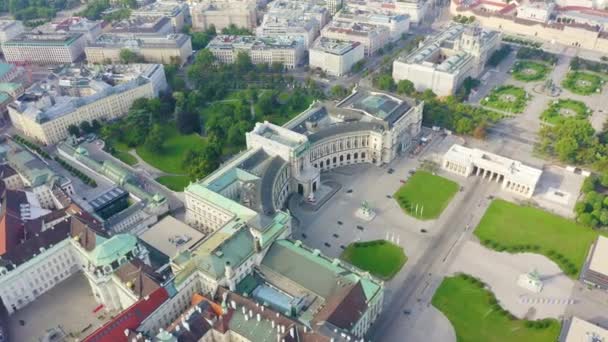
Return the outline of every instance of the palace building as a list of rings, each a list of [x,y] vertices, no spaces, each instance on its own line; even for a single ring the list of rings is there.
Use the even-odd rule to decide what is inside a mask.
[[[442,164],[442,168],[450,172],[466,177],[473,175],[501,183],[503,189],[528,198],[532,197],[537,184],[542,174],[542,170],[522,164],[521,162],[478,149],[469,148],[455,143],[444,156]]]

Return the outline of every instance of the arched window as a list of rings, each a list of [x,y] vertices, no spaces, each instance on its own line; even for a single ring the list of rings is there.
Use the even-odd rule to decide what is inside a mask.
[[[353,157],[354,157],[355,160],[359,159],[358,158],[358,154],[359,153],[355,152]]]

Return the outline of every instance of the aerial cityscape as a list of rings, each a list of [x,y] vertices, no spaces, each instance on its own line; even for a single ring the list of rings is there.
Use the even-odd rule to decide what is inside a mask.
[[[543,342],[608,342],[608,0],[0,0],[0,342]]]

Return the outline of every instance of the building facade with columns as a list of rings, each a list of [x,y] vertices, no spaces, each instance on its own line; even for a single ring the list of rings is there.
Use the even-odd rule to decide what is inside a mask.
[[[455,24],[451,24],[450,26],[424,40],[417,49],[396,59],[393,63],[393,77],[395,81],[406,80],[412,81],[417,91],[422,91],[429,89],[439,96],[447,96],[453,94],[468,77],[476,78],[482,74],[487,60],[500,45],[501,41],[501,36],[499,32],[495,31],[484,30],[478,27]]]
[[[475,148],[469,148],[458,144],[454,144],[443,157],[442,168],[447,171],[466,177],[473,175],[481,177],[490,181],[495,181],[501,184],[503,189],[522,196],[529,198],[533,196],[536,186],[542,174],[542,170],[522,164],[521,162]]]

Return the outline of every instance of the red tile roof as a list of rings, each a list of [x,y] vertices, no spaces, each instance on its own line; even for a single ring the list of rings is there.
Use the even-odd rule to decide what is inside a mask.
[[[122,312],[113,319],[95,331],[84,339],[83,342],[127,342],[128,340],[124,330],[136,330],[144,320],[148,317],[157,309],[169,298],[167,291],[161,287],[154,291],[147,297],[141,299]]]

